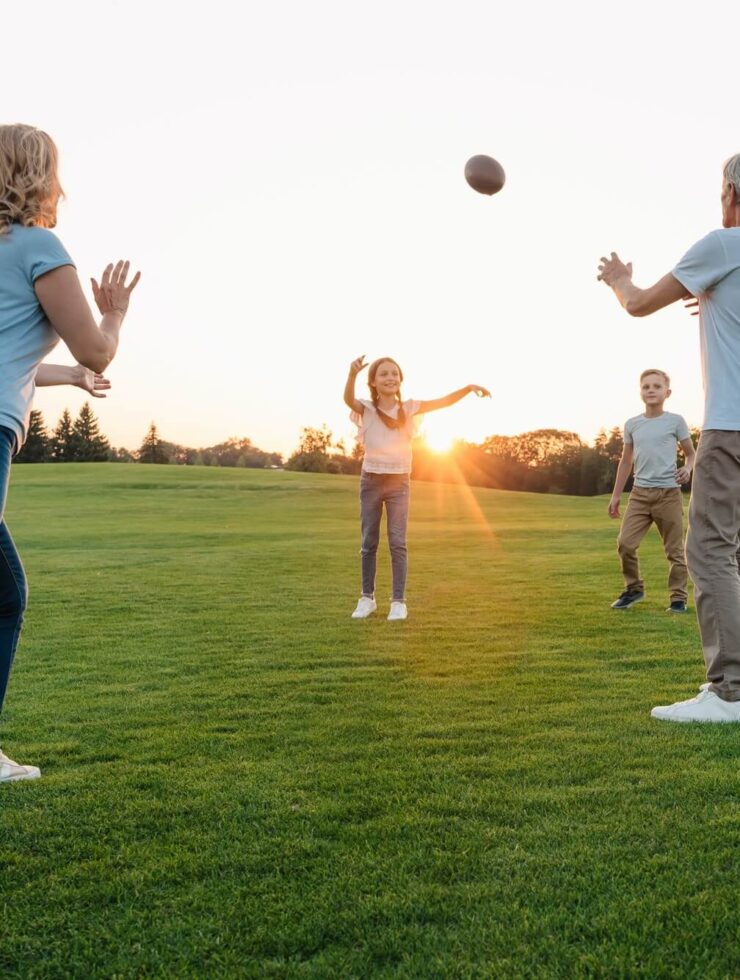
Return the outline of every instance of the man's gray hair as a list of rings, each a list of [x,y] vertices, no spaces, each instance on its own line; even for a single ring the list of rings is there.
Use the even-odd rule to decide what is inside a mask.
[[[734,187],[737,195],[740,197],[740,154],[735,154],[725,162],[723,169],[723,176],[726,182],[731,183]]]

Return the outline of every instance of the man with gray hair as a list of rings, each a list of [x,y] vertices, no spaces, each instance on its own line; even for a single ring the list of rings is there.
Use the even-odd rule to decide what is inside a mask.
[[[611,287],[624,309],[632,316],[646,316],[682,299],[698,307],[705,402],[705,415],[695,465],[687,542],[688,569],[695,586],[695,599],[708,680],[695,698],[652,709],[653,718],[679,722],[740,722],[740,256],[740,153],[724,164],[721,198],[723,228],[713,231],[690,248],[673,270],[648,289],[640,289],[632,283],[632,265],[623,263],[615,253],[601,260],[598,278]]]

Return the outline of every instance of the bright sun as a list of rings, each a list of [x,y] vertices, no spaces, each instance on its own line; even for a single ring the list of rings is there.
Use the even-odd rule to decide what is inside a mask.
[[[430,449],[438,453],[445,453],[451,450],[457,437],[441,431],[439,432],[427,432],[425,435],[425,440]]]

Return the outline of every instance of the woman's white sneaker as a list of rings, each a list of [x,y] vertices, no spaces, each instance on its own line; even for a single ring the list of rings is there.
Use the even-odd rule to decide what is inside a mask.
[[[19,765],[0,751],[0,783],[33,779],[39,778],[41,774],[39,768],[32,766]]]
[[[651,717],[661,720],[680,722],[708,722],[713,723],[740,722],[740,701],[732,702],[725,701],[709,690],[701,690],[696,697],[666,706],[658,706],[652,709]]]
[[[405,602],[397,601],[392,601],[387,619],[388,621],[403,620],[407,619],[407,607]]]
[[[359,600],[356,608],[352,614],[351,618],[356,619],[366,618],[376,611],[377,607],[375,599],[365,596],[361,596]]]

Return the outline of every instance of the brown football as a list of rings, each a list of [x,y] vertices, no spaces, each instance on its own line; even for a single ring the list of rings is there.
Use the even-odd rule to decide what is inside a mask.
[[[492,195],[501,190],[505,182],[505,172],[500,163],[488,155],[475,155],[468,160],[465,166],[465,179],[472,188],[481,194]]]

